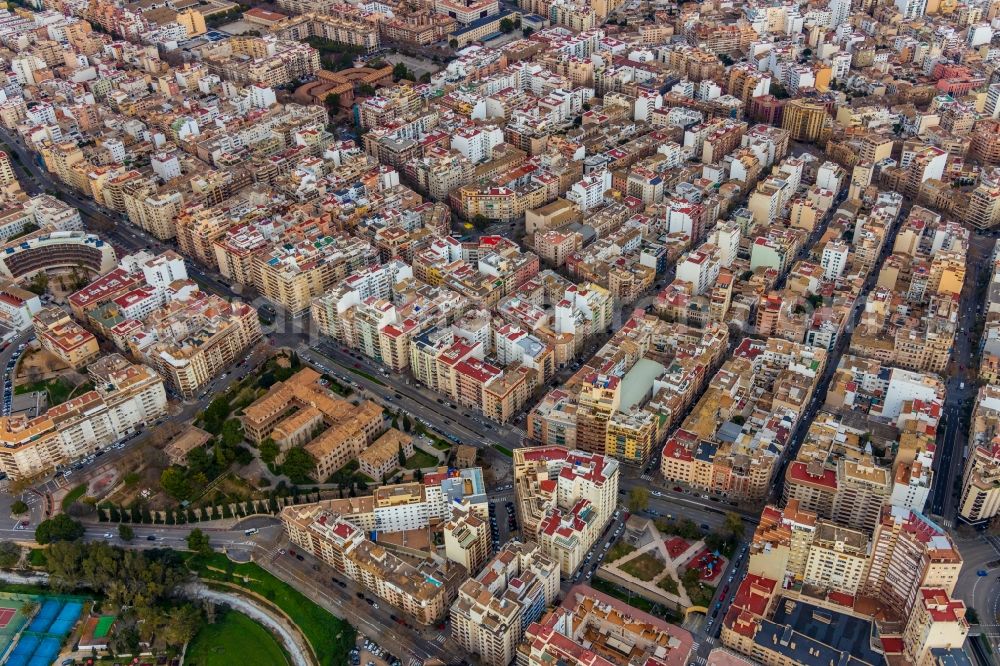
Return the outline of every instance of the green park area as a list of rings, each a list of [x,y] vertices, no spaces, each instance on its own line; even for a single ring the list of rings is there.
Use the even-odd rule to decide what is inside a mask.
[[[287,665],[288,661],[283,649],[275,637],[261,626],[243,614],[228,609],[216,618],[215,624],[206,624],[202,627],[188,647],[183,662],[189,666],[228,666],[237,662],[243,666],[278,666]]]
[[[412,470],[438,466],[438,462],[436,458],[428,453],[417,449],[412,456],[406,460],[405,468]]]
[[[652,580],[663,571],[665,565],[649,553],[643,553],[620,565],[619,568],[635,578],[647,582]]]
[[[208,555],[193,556],[188,561],[188,566],[204,580],[233,584],[265,598],[283,611],[306,637],[322,664],[339,663],[354,645],[356,632],[348,623],[330,614],[296,590],[254,563],[235,563],[219,552]]]

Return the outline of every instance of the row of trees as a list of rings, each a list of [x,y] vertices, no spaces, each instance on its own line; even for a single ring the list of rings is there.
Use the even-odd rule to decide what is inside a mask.
[[[100,522],[128,522],[136,524],[160,524],[173,525],[199,522],[201,520],[210,520],[240,518],[256,514],[275,514],[282,508],[274,497],[269,500],[251,500],[235,503],[235,509],[231,509],[228,503],[215,508],[211,516],[203,512],[200,518],[193,508],[170,508],[153,513],[148,507],[134,506],[130,508],[124,508],[113,505],[105,505],[99,508],[98,518]]]

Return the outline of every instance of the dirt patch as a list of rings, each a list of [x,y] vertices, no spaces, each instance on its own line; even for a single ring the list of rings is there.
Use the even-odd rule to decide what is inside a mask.
[[[45,350],[29,347],[21,357],[16,368],[15,384],[37,381],[41,381],[58,377],[64,377],[71,384],[75,386],[85,381],[85,377],[71,368],[57,357]]]

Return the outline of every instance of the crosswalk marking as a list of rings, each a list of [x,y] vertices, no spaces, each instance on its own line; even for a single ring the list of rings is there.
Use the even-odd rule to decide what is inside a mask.
[[[434,639],[437,643],[441,644],[445,643],[447,639],[445,635],[443,634],[438,634],[438,636]]]

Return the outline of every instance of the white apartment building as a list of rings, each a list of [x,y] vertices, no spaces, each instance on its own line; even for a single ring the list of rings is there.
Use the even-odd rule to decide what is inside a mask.
[[[821,258],[821,266],[824,271],[824,277],[828,280],[834,280],[840,278],[847,266],[850,249],[850,245],[846,242],[842,240],[836,240],[827,243],[824,247]]]
[[[572,185],[565,195],[566,199],[577,204],[584,213],[604,203],[604,193],[611,188],[611,173],[605,169],[592,173]]]

